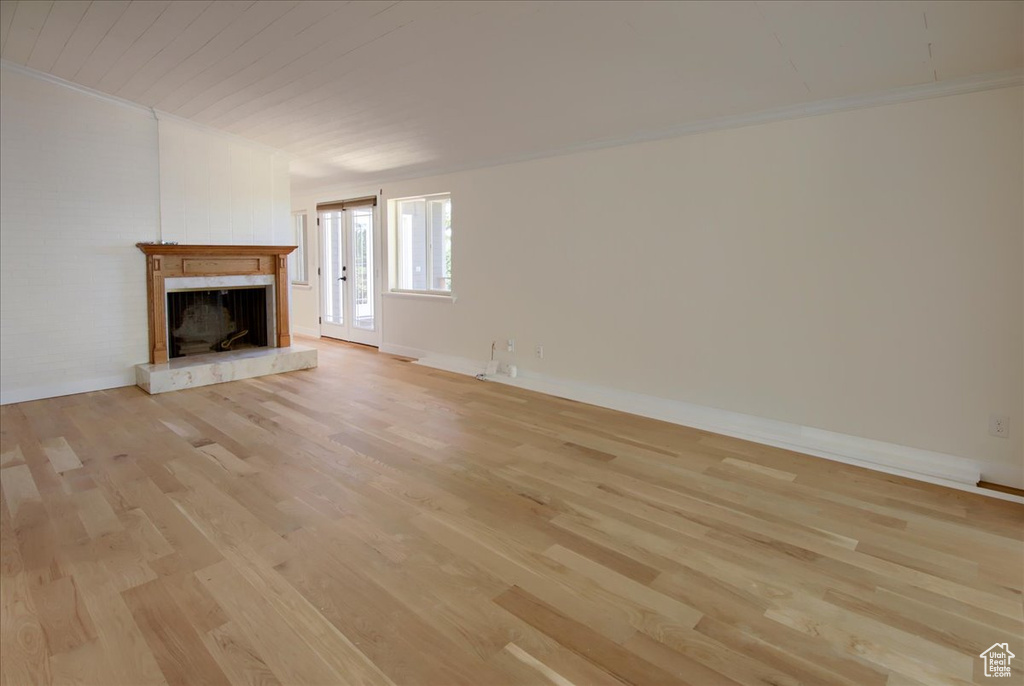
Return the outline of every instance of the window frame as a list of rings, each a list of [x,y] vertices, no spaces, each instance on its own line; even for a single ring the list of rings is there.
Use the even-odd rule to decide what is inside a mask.
[[[291,286],[310,286],[308,257],[307,253],[308,247],[308,233],[309,229],[308,214],[306,210],[291,212],[293,238],[297,247],[293,253],[294,259],[293,264],[296,268],[293,273],[289,273],[289,281]],[[297,221],[300,216],[302,219],[301,232]],[[298,278],[300,265],[303,279]]]
[[[389,236],[394,246],[389,260],[390,264],[389,293],[412,296],[423,296],[435,298],[446,298],[454,300],[455,296],[453,288],[447,290],[403,288],[398,287],[402,254],[402,243],[400,238],[399,211],[401,203],[412,201],[423,201],[428,204],[430,200],[445,199],[452,205],[452,192],[439,192],[391,199],[389,203]],[[431,228],[429,224],[429,212],[426,212],[425,239],[425,263],[427,271],[425,276],[427,284],[434,283],[432,251],[433,247]],[[454,227],[454,207],[450,211]],[[452,274],[454,274],[454,259],[452,259]],[[453,275],[448,281],[454,283]],[[455,251],[451,250],[453,256]]]

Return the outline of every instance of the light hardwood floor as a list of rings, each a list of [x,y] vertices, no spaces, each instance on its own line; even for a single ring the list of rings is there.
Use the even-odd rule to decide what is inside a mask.
[[[319,369],[150,397],[134,387],[2,407],[2,684],[432,684],[904,684],[985,683],[978,654],[995,642],[1009,642],[1024,675],[1022,600],[1024,507],[429,369],[355,346],[321,342]]]

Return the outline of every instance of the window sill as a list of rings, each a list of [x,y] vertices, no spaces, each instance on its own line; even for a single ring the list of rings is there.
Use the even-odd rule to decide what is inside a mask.
[[[450,295],[430,292],[398,291],[386,291],[382,295],[387,298],[391,298],[406,299],[424,301],[444,302],[453,304],[457,301],[457,296],[453,294]]]
[[[307,283],[292,283],[290,284],[293,289],[306,290],[312,290],[311,284]]]

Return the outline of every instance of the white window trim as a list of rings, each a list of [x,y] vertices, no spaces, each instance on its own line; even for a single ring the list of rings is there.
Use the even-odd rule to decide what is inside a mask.
[[[451,292],[428,291],[424,291],[400,289],[393,289],[382,294],[389,298],[405,299],[425,301],[436,301],[453,303],[457,300],[457,296]]]

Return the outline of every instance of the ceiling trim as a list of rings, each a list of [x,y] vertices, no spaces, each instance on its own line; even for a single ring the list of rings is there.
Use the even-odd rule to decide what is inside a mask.
[[[292,159],[293,155],[281,149],[179,116],[75,83],[45,72],[12,62],[6,59],[0,59],[0,68],[32,78],[53,84],[105,102],[144,113],[152,117],[158,122],[169,121],[195,129],[204,133],[221,137],[233,142],[262,149],[270,153]]]
[[[745,127],[886,105],[999,89],[1024,85],[1024,70],[1009,70],[911,86],[898,87],[870,94],[847,96],[770,109],[747,114],[716,117],[671,127],[633,134],[629,136],[606,139],[494,159],[488,162],[457,166],[440,166],[417,171],[408,174],[384,175],[351,185],[343,180],[298,189],[303,194],[314,194],[336,188],[378,186],[385,183],[435,176],[601,149],[686,136],[694,134]]]

